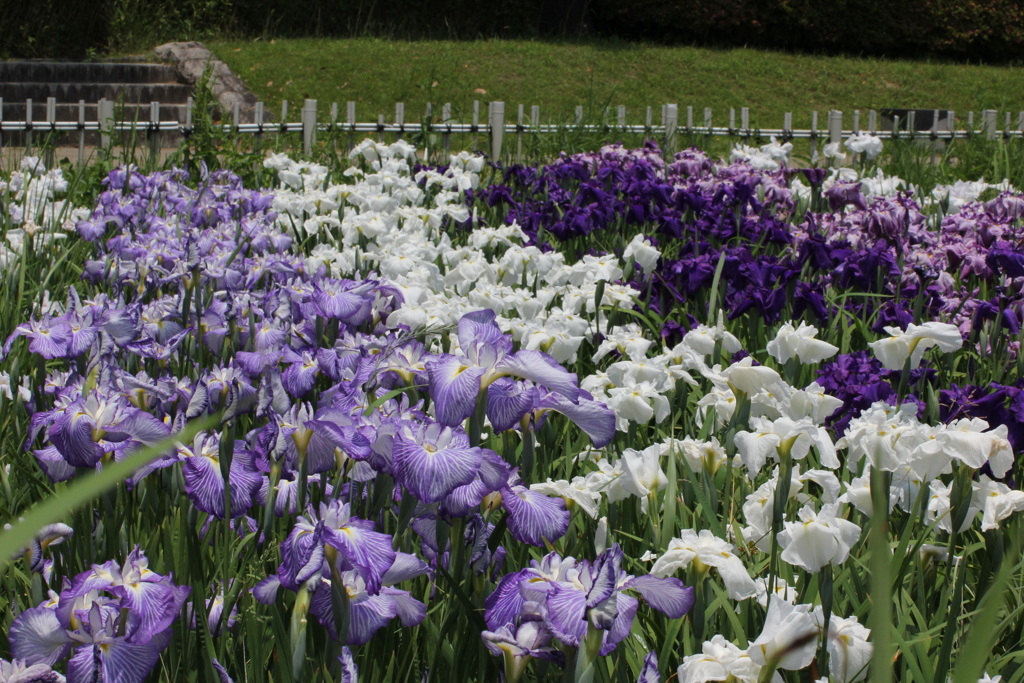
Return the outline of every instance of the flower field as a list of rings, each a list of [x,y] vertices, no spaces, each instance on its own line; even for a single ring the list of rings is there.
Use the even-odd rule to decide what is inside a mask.
[[[489,164],[484,157],[460,152],[441,167],[420,165],[413,145],[363,141],[337,169],[275,153],[262,163],[274,186],[250,187],[230,171],[113,169],[95,197],[69,193],[68,179],[31,157],[0,182],[3,358],[0,391],[3,511],[0,682],[283,681],[679,681],[1024,681],[1022,545],[1024,400],[1020,335],[1024,312],[1024,195],[1007,183],[959,182],[922,191],[874,165],[882,143],[864,134],[824,153],[853,155],[854,167],[792,169],[789,145],[739,146],[723,161],[691,148],[669,156],[650,143],[633,150],[616,144],[535,166]]]

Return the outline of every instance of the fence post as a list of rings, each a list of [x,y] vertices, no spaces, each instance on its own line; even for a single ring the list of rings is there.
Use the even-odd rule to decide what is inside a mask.
[[[280,147],[281,137],[281,133],[286,132],[287,130],[287,124],[288,102],[287,100],[282,100],[281,115],[277,138],[277,146]]]
[[[101,134],[101,147],[108,156],[111,150],[111,134],[114,124],[114,102],[104,99],[99,100],[98,107],[98,117],[99,127]]]
[[[693,114],[693,106],[688,104],[687,109],[686,131],[688,135],[692,133],[694,119]]]
[[[505,119],[504,102],[496,101],[489,103],[488,116],[488,122],[490,138],[490,151],[492,163],[498,163],[501,157]]]
[[[626,125],[626,109],[625,105],[619,105],[617,108],[617,124],[620,129],[625,129]]]
[[[51,133],[47,147],[44,155],[45,165],[49,168],[53,168],[55,155],[54,146],[56,142],[55,129],[54,125],[56,117],[56,98],[52,97],[48,97],[46,101],[46,122]]]
[[[254,146],[255,150],[260,150],[262,146],[262,142],[264,119],[264,102],[256,102],[254,109],[254,123],[258,124],[255,134],[255,142]]]
[[[818,111],[812,111],[811,116],[810,145],[812,163],[816,161],[817,157],[817,151]]]
[[[708,136],[713,135],[712,122],[712,111],[710,107],[705,107],[704,112],[704,121],[705,131]]]
[[[729,121],[729,127],[728,131],[730,136],[733,134],[736,128],[735,121],[735,108],[730,108]]]
[[[471,149],[474,153],[478,151],[477,136],[479,129],[479,101],[474,100],[473,105]]]
[[[516,159],[517,163],[522,163],[522,143],[525,118],[525,110],[524,105],[520,104],[518,106],[517,119],[517,144]]]
[[[78,140],[78,165],[80,166],[84,165],[85,130],[85,100],[79,100],[78,115],[78,129],[79,133]]]
[[[652,127],[652,108],[648,106],[646,109],[645,128],[645,136],[648,134]]]
[[[792,112],[784,112],[783,135],[784,141],[790,139],[792,134]]]
[[[349,128],[348,143],[348,151],[351,152],[355,145],[354,141],[356,117],[356,103],[353,101],[348,101],[346,107],[346,120]]]
[[[26,132],[25,143],[26,141],[25,150],[25,155],[29,154],[31,150],[33,137],[32,132],[32,122],[33,118],[32,105],[32,99],[26,99],[26,106],[25,127]]]
[[[907,121],[909,134],[911,139],[915,139],[916,127],[916,114],[915,110],[910,110],[908,113],[908,119]]]
[[[741,107],[741,128],[745,137],[750,138],[749,108],[748,107]]]
[[[427,102],[424,121],[424,127],[421,131],[424,147],[424,161],[429,164],[430,160],[430,146],[431,140],[430,135],[432,131],[433,107],[433,102]]]
[[[852,132],[854,135],[858,135],[860,131],[860,110],[854,110],[853,115],[853,119]]]
[[[663,120],[663,124],[665,128],[665,148],[664,152],[670,155],[674,154],[676,133],[678,125],[678,108],[677,104],[667,104],[665,107],[665,112]]]
[[[160,102],[151,102],[150,107],[150,124],[149,129],[150,141],[150,158],[151,168],[155,168],[159,162],[160,150],[162,146],[161,133],[159,129],[160,115]]]
[[[579,105],[575,107],[575,126],[578,127],[582,125],[584,113],[583,106]]]
[[[301,113],[301,117],[303,140],[303,152],[305,156],[310,157],[315,143],[316,131],[316,109],[317,101],[313,99],[305,99]]]
[[[395,133],[395,138],[396,142],[403,137],[404,133],[405,114],[404,103],[396,103],[395,119],[395,123],[398,129]]]
[[[828,126],[829,142],[833,144],[840,144],[842,141],[842,112],[837,110],[831,110],[829,113]]]
[[[982,127],[984,131],[986,139],[991,140],[997,139],[996,138],[997,119],[996,121],[997,114],[996,110],[986,110],[982,112]]]
[[[383,135],[385,127],[385,119],[383,114],[379,114],[377,124],[377,139],[378,143],[383,144],[384,140]]]
[[[877,115],[876,111],[872,109],[869,112],[868,121],[869,131],[873,136],[877,131]]]
[[[442,149],[445,157],[449,156],[450,146],[450,135],[451,103],[445,103],[442,108],[442,118],[441,122],[444,127],[445,125],[445,132],[442,133]]]

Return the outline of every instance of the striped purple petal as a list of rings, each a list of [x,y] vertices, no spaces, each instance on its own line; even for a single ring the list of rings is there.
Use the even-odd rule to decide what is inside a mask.
[[[435,416],[439,423],[448,426],[458,426],[473,413],[481,387],[481,379],[487,371],[483,368],[474,367],[466,363],[466,359],[458,358],[451,355],[444,355],[426,365],[429,379],[429,394],[434,404]]]
[[[324,546],[323,542],[324,526],[322,522],[317,524],[312,532],[298,527],[294,528],[289,535],[281,545],[282,562],[277,570],[281,585],[292,591],[297,591],[300,585],[322,570],[324,559]]]
[[[376,592],[382,584],[384,575],[395,560],[396,554],[392,547],[392,536],[363,528],[356,523],[363,521],[352,519],[349,524],[337,529],[326,528],[324,539],[327,544],[337,549],[352,565],[365,582],[369,591]]]
[[[578,401],[580,394],[576,375],[567,371],[552,357],[544,352],[533,350],[521,350],[516,353],[505,357],[494,366],[494,370],[499,373],[530,380],[554,392],[561,394],[573,402]]]
[[[339,657],[341,672],[341,678],[340,683],[357,683],[358,675],[358,668],[354,661],[352,654],[348,647],[342,646],[342,653]]]
[[[488,387],[486,413],[489,420],[496,433],[503,432],[518,426],[522,418],[532,410],[537,399],[537,387],[527,386],[510,378],[503,377],[495,381]]]
[[[139,582],[137,583],[127,583],[111,588],[110,592],[121,598],[121,606],[129,609],[139,621],[131,635],[132,642],[148,642],[158,634],[168,628],[177,616],[175,592],[172,587],[161,583]]]
[[[606,635],[600,653],[604,657],[616,648],[617,644],[629,636],[638,606],[638,601],[630,595],[619,592],[617,602],[618,613]]]
[[[481,449],[469,447],[457,447],[434,450],[432,446],[425,447],[400,433],[395,436],[393,451],[394,464],[399,481],[414,495],[425,503],[438,502],[457,488],[471,482],[480,468],[482,457]]]
[[[655,650],[651,650],[644,659],[644,663],[641,671],[637,679],[637,683],[661,683],[661,678],[658,667],[658,658]]]
[[[92,432],[95,425],[93,419],[80,409],[79,400],[69,406],[64,414],[49,429],[50,440],[65,459],[69,465],[76,467],[94,467],[103,455],[103,448],[93,441]]]
[[[408,591],[387,587],[381,588],[381,594],[393,599],[396,613],[404,627],[410,627],[415,626],[422,622],[426,615],[426,608],[425,604],[414,598]]]
[[[529,576],[528,569],[521,572],[507,575],[501,578],[494,590],[485,600],[485,621],[490,631],[495,631],[506,624],[512,623],[518,618],[524,602],[520,589],[522,579]]]
[[[652,575],[642,575],[631,579],[622,586],[623,590],[629,588],[637,590],[651,607],[664,613],[671,618],[679,618],[688,612],[694,602],[694,589],[685,585],[678,579],[673,577],[659,578]]]
[[[362,645],[369,641],[376,632],[399,613],[394,600],[385,595],[367,596],[364,600],[352,601],[350,611],[350,621],[347,641],[347,645]]]
[[[257,601],[265,605],[273,605],[276,601],[277,592],[281,585],[281,583],[278,575],[272,574],[258,583],[252,590],[252,594]]]
[[[547,617],[547,622],[555,636],[566,645],[578,648],[587,631],[586,610],[586,594],[569,583],[556,583],[549,592],[546,599]]]
[[[15,618],[8,631],[8,636],[12,655],[30,665],[39,664],[53,666],[67,655],[73,643],[60,623],[54,610],[41,606],[25,610]]]
[[[566,416],[584,431],[590,438],[595,448],[601,448],[608,444],[614,437],[616,432],[616,421],[615,414],[602,403],[595,401],[589,393],[581,390],[578,403],[574,403],[561,394],[552,392],[547,394],[537,405],[538,409],[555,411]]]
[[[115,638],[111,641],[100,644],[90,644],[76,649],[75,653],[68,665],[68,683],[93,683],[104,682],[129,683],[142,683],[158,661],[161,653],[171,641],[171,631],[164,631],[145,643],[130,643],[122,638]]]
[[[502,502],[508,513],[508,528],[515,540],[537,546],[543,546],[545,541],[552,542],[564,535],[568,528],[570,513],[566,510],[564,500],[559,497],[552,498],[518,485],[502,489]]]

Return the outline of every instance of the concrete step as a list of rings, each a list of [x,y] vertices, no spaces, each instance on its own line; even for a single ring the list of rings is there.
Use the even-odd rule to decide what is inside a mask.
[[[178,81],[174,66],[165,64],[137,63],[48,62],[44,61],[0,61],[0,87],[6,84],[19,82],[82,83],[122,83],[145,84],[174,83]]]
[[[24,102],[29,99],[45,102],[48,97],[55,97],[59,103],[77,102],[82,99],[92,103],[105,99],[130,103],[147,103],[158,100],[162,104],[184,104],[192,93],[192,86],[174,83],[142,84],[126,84],[113,82],[96,83],[0,82],[0,97],[6,102]]]

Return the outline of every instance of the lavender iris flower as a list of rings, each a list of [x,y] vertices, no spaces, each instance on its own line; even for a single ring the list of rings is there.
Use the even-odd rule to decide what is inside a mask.
[[[39,606],[24,611],[13,621],[8,635],[13,655],[25,666],[52,667],[72,653],[68,666],[68,680],[74,683],[84,682],[97,683],[112,681],[128,683],[142,683],[171,639],[170,625],[178,615],[190,588],[176,586],[171,579],[151,572],[144,554],[137,547],[122,566],[109,562],[77,576],[59,596],[51,592],[51,598]],[[64,678],[45,678],[43,669],[39,681],[58,681]]]
[[[602,448],[615,437],[615,414],[586,391],[579,390],[578,402],[571,401],[562,394],[550,391],[529,381],[516,381],[509,378],[500,378],[491,385],[488,391],[486,413],[495,432],[503,432],[518,426],[525,430],[530,427],[535,431],[542,426],[549,412],[561,413],[578,425],[590,438],[595,448]]]
[[[461,355],[446,354],[427,364],[431,398],[434,402],[437,420],[443,425],[458,426],[474,412],[478,396],[500,377],[512,376],[530,380],[564,396],[573,403],[578,402],[580,393],[575,375],[569,373],[547,354],[539,351],[521,350],[512,354],[512,338],[503,334],[495,322],[494,310],[487,309],[463,315],[457,326]]]
[[[504,663],[505,680],[509,683],[516,683],[521,677],[531,658],[537,658],[564,665],[564,655],[552,646],[553,635],[541,620],[527,620],[516,626],[510,623],[500,627],[494,631],[482,631],[481,636],[487,649],[495,656],[503,657]]]
[[[66,683],[65,677],[44,664],[26,665],[22,660],[16,659],[9,661],[0,658],[0,683]]]
[[[694,600],[693,589],[674,578],[660,579],[650,575],[636,577],[626,574],[621,568],[622,552],[617,544],[603,552],[593,563],[586,560],[580,562],[551,553],[540,562],[532,561],[530,569],[504,576],[486,602],[485,622],[492,631],[517,620],[541,618],[554,636],[565,646],[579,648],[589,628],[602,632],[601,656],[611,652],[629,633],[638,605],[637,599],[625,591],[636,591],[652,607],[672,618],[680,618],[690,609]]]
[[[278,570],[279,583],[290,590],[298,590],[299,586],[321,571],[324,561],[336,557],[345,570],[354,570],[370,591],[377,591],[382,584],[384,575],[395,561],[396,554],[392,547],[391,536],[373,531],[375,523],[351,516],[349,504],[337,501],[320,505],[319,517],[310,510],[308,518],[300,515],[293,530],[281,545],[282,563]]]
[[[197,509],[220,518],[225,518],[225,483],[220,462],[220,440],[217,434],[201,433],[196,435],[191,448],[179,447],[178,454],[181,458],[186,493]],[[231,461],[229,476],[231,503],[230,517],[240,517],[251,507],[264,481],[262,473],[256,467],[254,453],[240,448],[236,445]]]

